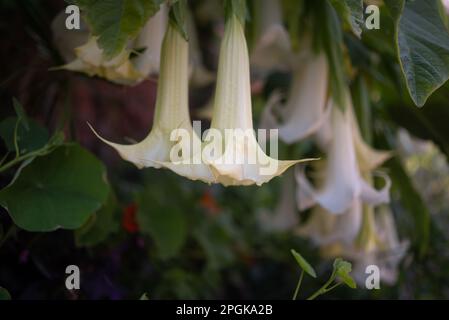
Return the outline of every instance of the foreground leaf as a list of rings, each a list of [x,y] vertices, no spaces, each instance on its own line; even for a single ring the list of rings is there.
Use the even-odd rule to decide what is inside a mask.
[[[335,274],[348,286],[353,289],[356,288],[356,284],[354,280],[349,274],[350,273],[352,269],[352,265],[348,262],[341,259],[342,258],[336,258],[333,265]]]
[[[316,273],[312,266],[296,251],[293,249],[291,249],[291,252],[293,256],[299,265],[305,272],[311,276],[311,277],[316,278]]]
[[[67,145],[58,148],[49,155],[37,158],[29,164],[21,168],[12,183],[0,192],[0,203],[9,213],[14,222],[21,228],[30,231],[51,231],[59,228],[72,229],[79,228],[88,218],[94,212],[99,209],[106,199],[108,192],[108,186],[105,180],[105,169],[102,163],[90,153],[78,145]]]

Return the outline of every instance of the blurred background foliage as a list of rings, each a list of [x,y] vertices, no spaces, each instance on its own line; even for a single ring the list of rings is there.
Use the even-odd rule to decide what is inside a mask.
[[[281,194],[281,178],[260,187],[232,187],[210,186],[181,178],[167,171],[148,169],[139,172],[130,164],[120,160],[117,154],[97,140],[85,123],[95,123],[99,131],[112,138],[131,137],[135,140],[143,139],[152,116],[157,83],[151,79],[133,87],[123,87],[98,79],[62,71],[48,71],[63,62],[52,40],[50,22],[67,4],[59,0],[1,0],[0,85],[2,154],[18,160],[6,168],[2,160],[0,203],[9,209],[0,211],[0,284],[16,299],[137,299],[145,292],[150,299],[183,298],[219,298],[290,299],[294,291],[299,271],[289,249],[296,249],[323,275],[331,273],[332,261],[321,258],[317,248],[293,232],[270,232],[264,229],[259,217],[262,210],[273,210]],[[403,79],[395,48],[395,19],[382,6],[380,30],[364,30],[360,40],[357,36],[359,24],[343,21],[342,38],[355,75],[351,88],[360,122],[371,128],[363,134],[371,135],[374,147],[395,150],[394,157],[384,165],[393,181],[392,206],[400,237],[411,240],[411,246],[400,266],[399,278],[395,285],[382,284],[381,290],[338,288],[328,298],[377,299],[418,298],[449,298],[449,253],[448,248],[449,212],[449,169],[447,163],[449,152],[449,89],[447,83],[436,91],[421,109],[415,106]],[[194,15],[206,67],[214,72],[216,65],[220,30],[203,19],[201,8],[205,1],[189,1]],[[290,82],[289,74],[274,71],[263,85],[253,84],[253,109],[257,120],[268,97],[273,90],[286,90]],[[200,111],[213,94],[213,85],[191,90],[190,103],[194,119],[201,118]],[[82,271],[81,290],[69,292],[64,288],[65,266],[76,263]],[[281,145],[280,158],[314,155],[318,152],[311,144],[301,143],[291,147]],[[310,294],[322,284],[322,279],[305,278],[302,290]],[[251,47],[254,20],[250,13],[256,1],[249,1],[248,40]],[[295,34],[295,17],[288,19],[291,36]],[[370,108],[369,119],[363,111],[364,102]],[[422,96],[416,95],[414,100],[422,103]],[[6,295],[0,287],[0,295]]]

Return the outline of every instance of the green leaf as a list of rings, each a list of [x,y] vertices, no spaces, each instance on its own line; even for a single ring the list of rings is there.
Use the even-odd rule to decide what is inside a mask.
[[[49,139],[48,133],[46,129],[33,120],[28,120],[28,129],[23,124],[23,119],[19,124],[17,132],[17,140],[19,148],[20,154],[22,154],[37,150],[45,146]],[[16,124],[19,118],[15,117],[10,117],[3,120],[0,124],[0,136],[4,141],[8,151],[15,151],[14,140],[14,135]]]
[[[326,54],[329,63],[330,85],[330,90],[334,101],[338,107],[344,109],[345,107],[345,95],[347,90],[346,77],[344,67],[342,50],[343,42],[343,38],[340,21],[336,11],[328,1],[318,1],[315,10],[317,15],[315,19],[315,28],[322,31],[319,34],[320,40],[320,44]]]
[[[108,193],[108,185],[106,181],[106,170],[102,163],[86,150],[77,144],[61,146],[48,155],[36,158],[30,163],[21,167],[12,183],[0,192],[0,204],[6,209],[17,226],[28,231],[51,231],[59,228],[72,229],[78,228],[85,223],[91,214],[100,208],[105,201]]]
[[[408,90],[414,102],[417,106],[423,106],[430,95],[441,86],[449,79],[449,35],[440,14],[438,0],[417,0],[413,1],[395,0],[386,0],[385,2],[396,25],[396,40],[398,48],[398,52],[401,68],[406,81]]]
[[[341,279],[347,286],[353,289],[357,288],[356,287],[356,284],[354,280],[349,274],[352,270],[352,266],[350,262],[345,261],[340,258],[336,258],[333,264],[333,266],[335,275]]]
[[[297,262],[300,267],[308,274],[312,277],[315,278],[317,277],[316,274],[315,270],[313,268],[298,252],[293,249],[291,249],[291,252],[293,256]]]
[[[334,7],[338,13],[342,20],[350,26],[353,33],[359,38],[361,37],[362,29],[364,23],[363,10],[363,0],[329,0]]]
[[[172,188],[164,188],[159,184],[157,185],[147,186],[146,190],[139,195],[137,203],[138,203],[137,221],[142,232],[148,234],[155,242],[158,249],[159,256],[164,259],[170,258],[177,254],[185,242],[187,230],[186,214],[189,213],[182,208],[182,201],[177,201],[176,197],[178,192]]]
[[[18,118],[26,129],[28,130],[29,129],[28,120],[25,112],[23,107],[20,103],[16,98],[13,98],[13,105]]]
[[[11,300],[11,297],[8,291],[2,287],[0,287],[0,301],[3,300]]]
[[[99,37],[98,42],[99,46],[103,49],[106,58],[111,59],[121,52],[126,46],[128,41],[136,37],[149,18],[158,12],[162,0],[78,0],[74,2],[86,13],[87,20],[92,30],[93,35]]]
[[[113,233],[117,232],[119,227],[119,221],[116,214],[117,210],[117,201],[112,191],[109,194],[107,201],[98,211],[93,214],[83,226],[75,231],[75,241],[77,246],[82,247],[82,246],[89,247],[97,245],[105,240]]]

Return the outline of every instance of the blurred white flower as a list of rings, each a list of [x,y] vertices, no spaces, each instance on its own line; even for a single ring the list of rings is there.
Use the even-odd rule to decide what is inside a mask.
[[[293,52],[288,32],[283,25],[282,12],[280,5],[280,1],[274,0],[259,0],[256,9],[257,19],[257,35],[258,39],[251,53],[251,64],[256,73],[264,74],[275,69],[280,70],[288,70],[291,66],[295,64],[295,56]]]
[[[201,140],[193,130],[188,109],[188,43],[170,23],[163,42],[161,58],[161,70],[158,88],[153,126],[150,133],[142,142],[132,145],[125,145],[109,142],[95,133],[100,139],[117,150],[122,158],[135,164],[138,168],[149,167],[159,168],[167,167],[179,174],[193,180],[201,180],[208,183],[215,181],[208,167],[199,161],[192,161],[195,157],[200,157],[201,147]],[[187,139],[179,139],[181,133],[188,133]],[[183,150],[183,153],[174,155],[173,152]],[[171,160],[175,158],[179,160],[175,162]],[[196,151],[195,146],[200,146]]]
[[[387,203],[389,200],[390,179],[385,175],[381,175],[385,181],[385,186],[379,191],[370,186],[361,176],[360,168],[356,154],[354,138],[354,128],[351,117],[350,104],[348,104],[344,112],[335,106],[331,112],[331,125],[332,139],[328,145],[326,167],[324,171],[324,181],[318,190],[312,185],[305,175],[304,170],[299,170],[296,176],[299,187],[298,196],[300,210],[304,210],[316,204],[319,205],[328,211],[335,214],[341,214],[348,210],[358,197],[364,203],[375,205],[382,203]]]
[[[316,55],[311,50],[307,50],[302,64],[294,69],[292,82],[288,98],[285,106],[280,105],[275,93],[270,99],[264,110],[260,125],[261,128],[279,128],[279,137],[286,143],[291,144],[301,140],[311,135],[319,130],[327,118],[330,111],[330,103],[326,103],[328,94],[328,69],[326,57],[323,53]]]

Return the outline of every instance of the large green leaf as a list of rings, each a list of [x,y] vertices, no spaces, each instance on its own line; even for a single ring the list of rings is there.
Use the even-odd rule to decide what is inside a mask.
[[[104,241],[113,233],[118,231],[119,224],[119,220],[116,214],[117,210],[117,201],[113,193],[110,191],[107,202],[96,212],[93,214],[83,226],[75,231],[75,241],[77,246],[85,246],[87,247],[94,246]]]
[[[330,1],[337,11],[341,18],[346,23],[351,27],[352,31],[356,36],[360,38],[362,31],[362,27],[364,23],[363,16],[363,0],[330,0]]]
[[[106,181],[106,170],[102,163],[90,153],[78,145],[73,144],[63,146],[58,148],[47,156],[39,157],[21,168],[9,186],[0,191],[0,204],[7,209],[12,219],[19,227],[29,231],[51,231],[58,228],[75,229],[80,227],[89,217],[92,213],[99,209],[106,199],[108,192],[108,185]]]
[[[167,180],[165,189],[163,184],[152,185],[147,187],[145,191],[140,194],[138,201],[138,205],[137,220],[141,231],[151,236],[154,240],[158,249],[158,253],[161,258],[169,258],[178,253],[185,241],[187,230],[187,221],[186,216],[190,210],[182,207],[182,201],[178,197],[180,190],[176,190],[176,186],[170,185]]]
[[[99,37],[98,42],[99,46],[104,50],[104,53],[107,58],[112,58],[121,52],[125,47],[130,39],[134,38],[145,24],[147,20],[159,10],[162,0],[76,0],[75,2],[86,14],[87,20],[92,30],[94,35]]]
[[[385,0],[391,15],[396,24],[396,38],[398,49],[399,58],[402,70],[406,80],[408,90],[415,104],[419,106],[423,106],[428,98],[432,93],[449,79],[449,35],[443,21],[440,13],[438,0],[417,0],[413,1],[397,0]]]

